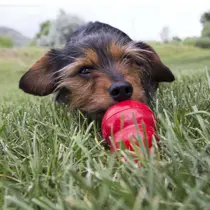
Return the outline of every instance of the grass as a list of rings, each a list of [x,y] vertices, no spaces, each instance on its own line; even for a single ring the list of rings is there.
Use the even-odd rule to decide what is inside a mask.
[[[163,84],[159,89],[156,104],[152,107],[158,118],[158,133],[161,139],[161,150],[156,149],[156,155],[145,158],[144,167],[140,168],[135,165],[132,160],[125,163],[118,161],[104,148],[98,127],[94,123],[88,123],[78,111],[69,114],[65,108],[52,104],[49,98],[36,98],[23,94],[17,87],[18,80],[22,73],[43,53],[43,49],[23,49],[0,51],[0,127],[0,207],[4,210],[54,209],[58,210],[69,209],[89,209],[94,210],[105,209],[110,210],[125,209],[140,210],[187,209],[196,210],[201,209],[206,210],[210,209],[210,128],[210,70],[210,51],[190,47],[167,45],[158,45],[154,48],[163,56],[163,60],[173,69],[178,80],[171,85]]]

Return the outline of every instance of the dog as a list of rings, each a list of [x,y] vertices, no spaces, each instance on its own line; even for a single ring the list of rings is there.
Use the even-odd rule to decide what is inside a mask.
[[[102,116],[110,106],[121,101],[128,100],[136,100],[148,104],[155,98],[155,94],[160,82],[173,82],[175,78],[171,70],[165,65],[164,65],[156,51],[149,45],[143,42],[137,42],[133,40],[124,32],[110,25],[98,21],[96,22],[90,22],[80,27],[70,35],[69,40],[63,49],[51,49],[32,66],[21,78],[19,82],[19,88],[26,93],[38,96],[45,96],[53,93],[57,102],[69,105],[70,110],[74,109],[78,109],[88,115]]]

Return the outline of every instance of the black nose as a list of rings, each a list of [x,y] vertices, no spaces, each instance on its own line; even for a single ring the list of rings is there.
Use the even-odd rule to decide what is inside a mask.
[[[133,92],[133,88],[131,84],[128,82],[116,82],[111,85],[109,89],[109,93],[114,100],[119,102],[122,101],[130,99],[130,96],[131,98]]]

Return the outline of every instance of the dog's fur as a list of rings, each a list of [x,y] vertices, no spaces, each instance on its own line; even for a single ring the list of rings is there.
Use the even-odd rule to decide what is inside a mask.
[[[154,98],[157,87],[160,82],[171,82],[175,79],[170,69],[163,64],[154,49],[146,43],[133,41],[127,34],[107,24],[96,22],[91,22],[76,30],[69,38],[69,41],[63,49],[52,49],[36,62],[22,77],[19,84],[20,88],[27,93],[40,96],[45,96],[52,93],[56,93],[56,100],[69,105],[71,109],[78,109],[87,113],[100,113],[106,111],[112,104],[116,103],[109,94],[108,89],[114,82],[125,81],[130,82],[133,88],[133,93],[131,99],[140,101],[148,104]]]

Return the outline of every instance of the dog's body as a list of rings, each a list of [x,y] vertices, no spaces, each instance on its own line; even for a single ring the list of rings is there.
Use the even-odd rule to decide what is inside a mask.
[[[170,70],[162,63],[159,57],[152,47],[142,42],[135,42],[127,35],[123,32],[109,25],[98,22],[91,22],[77,29],[69,38],[69,40],[65,47],[61,50],[53,49],[47,53],[26,72],[20,80],[19,87],[27,93],[35,95],[44,96],[56,92],[56,101],[67,104],[72,108],[75,108],[87,113],[102,113],[108,109],[111,105],[120,101],[131,99],[140,101],[148,104],[154,96],[159,82],[173,82],[174,76]]]

